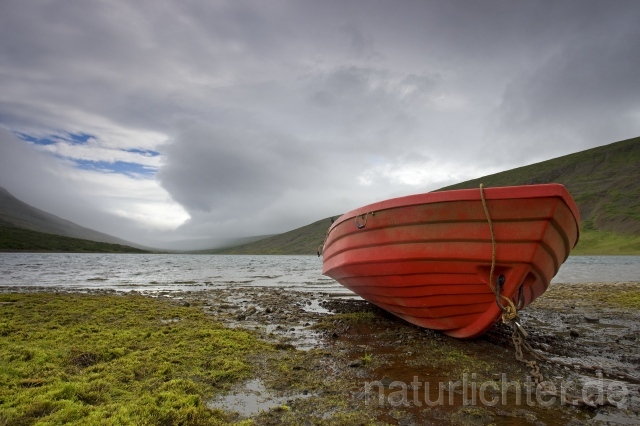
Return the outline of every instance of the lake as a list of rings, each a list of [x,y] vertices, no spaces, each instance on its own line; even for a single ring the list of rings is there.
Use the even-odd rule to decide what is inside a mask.
[[[349,294],[347,290],[330,278],[321,275],[322,259],[315,256],[194,255],[180,254],[86,254],[64,253],[0,253],[0,286],[11,287],[34,286],[74,288],[102,288],[123,291],[134,290],[144,292],[239,287],[278,287],[301,291]],[[572,256],[566,261],[552,282],[640,282],[640,256]]]

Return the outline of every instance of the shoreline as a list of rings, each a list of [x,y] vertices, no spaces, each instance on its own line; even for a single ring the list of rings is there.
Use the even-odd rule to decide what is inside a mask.
[[[472,340],[457,340],[430,330],[421,329],[396,318],[365,301],[332,299],[323,294],[261,288],[230,288],[190,291],[168,291],[155,293],[154,299],[196,310],[230,330],[247,331],[271,347],[277,355],[253,355],[250,378],[234,383],[229,392],[215,395],[208,403],[212,409],[235,410],[239,413],[227,413],[229,422],[253,419],[254,424],[295,424],[304,418],[314,424],[331,424],[330,418],[337,422],[337,410],[361,419],[366,424],[536,424],[553,424],[560,419],[566,424],[632,424],[640,421],[640,395],[637,384],[614,377],[602,378],[607,386],[613,382],[624,383],[628,393],[624,407],[607,406],[594,409],[577,408],[557,403],[545,406],[550,397],[522,396],[524,402],[517,402],[515,383],[526,383],[528,368],[516,361],[508,327],[498,324],[482,337]],[[534,348],[548,355],[566,361],[601,366],[640,377],[640,283],[627,282],[613,283],[598,282],[582,284],[553,284],[543,296],[521,312],[522,323],[530,334],[529,341]],[[86,290],[43,287],[0,287],[0,296],[25,293],[77,294],[111,297],[138,297],[139,292],[122,293],[114,290]],[[541,370],[545,378],[561,383],[580,384],[591,379],[589,375],[542,363]],[[439,398],[439,387],[458,382],[476,386],[475,404],[468,404],[465,386],[444,389],[442,404],[427,405]],[[502,382],[512,383],[504,401],[499,398]],[[261,407],[265,411],[245,412],[242,404]],[[424,392],[429,384],[432,388],[425,394],[413,392],[412,385]],[[241,402],[224,398],[235,393]],[[272,365],[286,366],[285,373]],[[488,394],[478,394],[483,385]]]

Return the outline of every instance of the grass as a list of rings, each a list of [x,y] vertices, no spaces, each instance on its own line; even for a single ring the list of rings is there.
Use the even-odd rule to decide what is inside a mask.
[[[249,376],[251,372],[248,357],[260,351],[268,351],[270,346],[258,340],[250,332],[227,329],[207,318],[198,308],[178,306],[174,303],[138,296],[98,296],[35,294],[0,295],[0,407],[0,425],[61,424],[82,425],[130,424],[145,425],[226,425],[224,413],[206,408],[207,399]]]
[[[583,229],[580,235],[580,239],[577,245],[570,254],[574,255],[640,255],[640,235],[622,235],[612,232],[596,230]]]
[[[123,245],[99,242],[44,233],[20,228],[0,226],[0,251],[40,251],[63,252],[90,252],[113,253],[149,253],[146,251]]]

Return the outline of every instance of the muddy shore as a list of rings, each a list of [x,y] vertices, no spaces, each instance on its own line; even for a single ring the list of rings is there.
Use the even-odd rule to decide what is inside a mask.
[[[640,283],[590,283],[586,284],[554,284],[541,298],[521,312],[522,323],[529,334],[528,343],[545,356],[571,364],[581,364],[606,372],[602,374],[540,362],[540,372],[550,384],[579,397],[587,389],[608,405],[596,408],[570,406],[548,395],[536,393],[535,386],[528,386],[529,368],[516,360],[508,326],[499,323],[481,338],[463,341],[411,325],[362,300],[333,298],[326,294],[252,288],[156,293],[150,296],[169,299],[186,306],[197,307],[227,327],[249,330],[278,349],[275,355],[257,356],[253,361],[255,377],[210,400],[209,406],[227,411],[229,423],[251,418],[255,424],[325,424],[337,412],[343,412],[351,424],[423,425],[427,424],[570,425],[640,424],[640,381],[633,379],[640,377]],[[0,292],[33,291],[66,291],[62,289],[4,287]],[[278,366],[283,358],[293,367],[284,372]],[[95,294],[114,292],[103,290],[90,290]]]

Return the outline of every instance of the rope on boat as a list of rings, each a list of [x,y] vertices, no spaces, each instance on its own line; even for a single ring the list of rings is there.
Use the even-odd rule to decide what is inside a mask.
[[[500,286],[496,287],[493,282],[496,259],[496,241],[491,218],[488,209],[484,193],[484,186],[481,182],[480,187],[480,192],[482,203],[489,227],[491,236],[492,250],[491,267],[489,275],[489,284],[492,291],[496,296],[496,303],[503,312],[502,317],[503,322],[506,323],[516,318],[517,318],[517,309],[512,300],[504,295],[500,295]],[[499,302],[500,298],[507,302],[507,306],[505,306]]]

